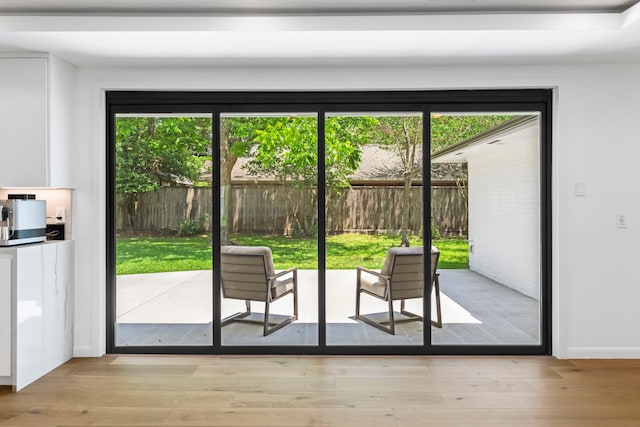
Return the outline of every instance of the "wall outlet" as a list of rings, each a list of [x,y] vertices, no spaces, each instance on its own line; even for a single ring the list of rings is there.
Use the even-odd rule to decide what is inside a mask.
[[[66,220],[66,209],[63,207],[57,207],[56,209],[55,216],[56,220],[60,223],[64,223]]]
[[[626,228],[627,226],[627,218],[625,213],[616,213],[616,220],[617,228]]]

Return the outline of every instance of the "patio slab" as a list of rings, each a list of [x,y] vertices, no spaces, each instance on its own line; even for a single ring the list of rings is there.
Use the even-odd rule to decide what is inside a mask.
[[[118,345],[212,345],[212,271],[192,271],[121,276],[117,276],[117,323],[116,328]],[[495,344],[536,344],[539,339],[539,302],[469,270],[440,270],[443,329],[432,327],[432,343],[436,345]],[[327,282],[327,344],[332,345],[409,345],[422,344],[422,322],[400,323],[395,337],[354,320],[356,271],[352,270],[328,270],[326,274]],[[223,345],[317,345],[318,297],[318,270],[299,270],[299,320],[268,337],[263,337],[260,325],[233,323],[223,328]],[[387,304],[373,298],[362,297],[362,313],[385,313]],[[244,310],[243,301],[222,299],[222,317]],[[285,297],[272,305],[272,313],[285,315],[291,312],[291,297]],[[407,310],[421,313],[422,300],[407,300]],[[261,304],[253,302],[253,311],[263,312]]]

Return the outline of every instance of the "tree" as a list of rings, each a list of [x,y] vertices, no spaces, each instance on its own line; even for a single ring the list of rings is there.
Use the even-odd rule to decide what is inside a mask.
[[[256,135],[255,131],[260,128],[264,120],[263,118],[249,117],[222,117],[220,125],[220,159],[221,201],[220,244],[225,245],[230,244],[229,235],[229,212],[231,204],[231,181],[232,171],[239,157],[248,155],[254,139]]]
[[[422,146],[422,115],[418,116],[387,116],[379,118],[379,125],[382,139],[387,141],[387,146],[394,150],[401,160],[403,171],[403,187],[401,211],[401,246],[409,247],[408,233],[410,214],[409,208],[412,183],[414,179],[419,177],[422,171],[422,150],[417,148]]]
[[[317,206],[318,164],[318,141],[317,134],[318,120],[314,117],[273,117],[262,123],[260,129],[255,129],[254,148],[247,169],[251,174],[272,176],[284,184],[307,189],[311,192],[312,206]],[[360,146],[366,142],[376,121],[370,117],[359,117],[335,116],[327,119],[325,129],[325,184],[328,188],[336,191],[349,185],[349,178],[358,167],[361,159]],[[304,210],[294,206],[293,217],[297,224],[298,231],[306,235],[313,235],[317,229],[316,216],[300,213]]]
[[[188,117],[118,117],[116,122],[115,161],[116,172],[115,183],[116,192],[122,194],[122,201],[127,217],[127,223],[133,229],[138,228],[137,206],[139,195],[157,190],[163,185],[175,185],[180,182],[196,182],[201,172],[206,156],[210,155],[211,137],[211,122],[210,118]]]

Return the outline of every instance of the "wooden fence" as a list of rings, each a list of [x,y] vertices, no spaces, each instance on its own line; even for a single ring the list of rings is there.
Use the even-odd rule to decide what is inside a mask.
[[[315,190],[279,185],[245,185],[232,185],[229,195],[229,230],[233,233],[296,234],[317,224],[317,199]],[[327,192],[326,202],[327,210],[327,229],[329,233],[353,232],[366,233],[380,233],[397,232],[401,227],[403,188],[398,186],[365,186],[343,189],[339,192]],[[197,221],[201,218],[212,218],[212,192],[210,188],[163,188],[157,192],[142,194],[137,203],[136,216],[137,228],[145,230],[177,230],[186,219]],[[442,235],[467,235],[466,191],[453,186],[434,186],[432,190],[432,220]],[[409,208],[409,227],[412,233],[418,233],[422,228],[422,187],[413,187],[411,191]],[[118,197],[116,212],[116,230],[123,230],[129,228],[126,212],[121,202],[122,198]],[[209,229],[210,225],[207,220],[204,228]]]

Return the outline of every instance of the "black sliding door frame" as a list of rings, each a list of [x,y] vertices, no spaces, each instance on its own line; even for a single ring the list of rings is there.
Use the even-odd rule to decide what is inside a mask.
[[[552,91],[547,89],[513,90],[389,91],[367,92],[169,92],[147,91],[108,91],[106,95],[107,171],[106,183],[107,321],[107,353],[215,354],[379,354],[418,355],[441,354],[542,355],[551,353],[551,119]],[[541,300],[540,345],[431,345],[431,327],[424,327],[423,344],[390,346],[326,345],[326,254],[325,133],[326,114],[352,112],[356,113],[413,112],[423,114],[423,144],[430,143],[430,113],[442,111],[474,113],[536,111],[541,116],[540,160]],[[221,115],[228,113],[281,113],[286,112],[318,114],[318,229],[322,231],[318,233],[318,344],[287,346],[231,346],[222,344],[220,323],[221,319],[220,279],[214,266],[213,283],[213,346],[116,346],[115,339],[116,300],[115,271],[115,116],[119,113],[173,113],[180,114],[199,113],[212,114],[212,149],[214,164],[219,164]],[[423,224],[431,224],[431,195],[430,150],[423,148]],[[213,178],[212,236],[220,236],[220,184],[219,167]],[[425,326],[430,324],[431,298],[425,297],[423,303]],[[220,265],[220,245],[213,245],[212,257],[213,265]],[[423,245],[429,247],[431,240],[431,227],[423,227]],[[424,262],[424,277],[430,277],[430,263]],[[429,295],[430,284],[425,281],[425,296]]]

